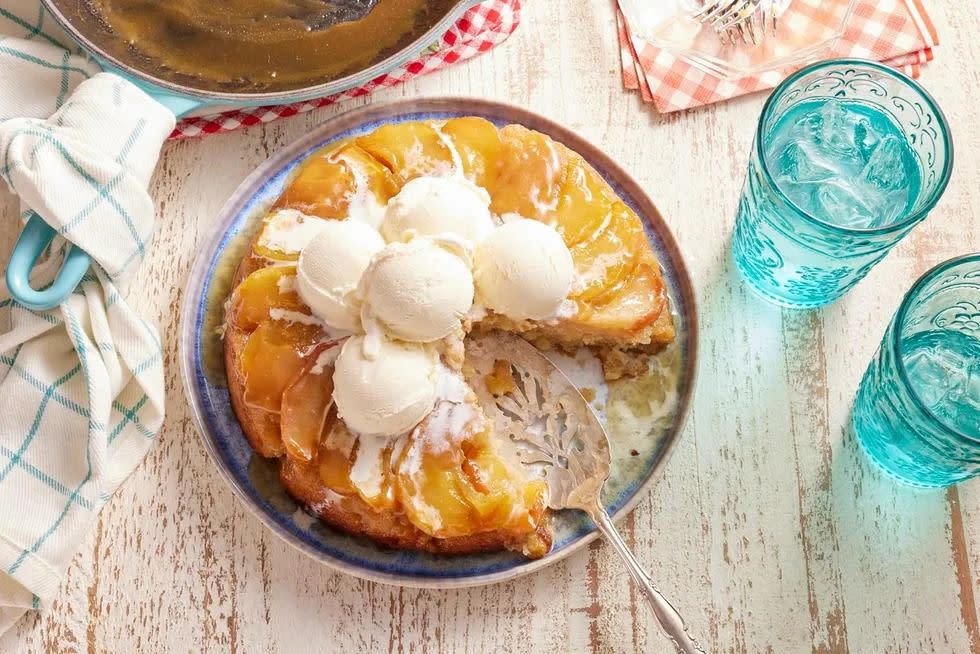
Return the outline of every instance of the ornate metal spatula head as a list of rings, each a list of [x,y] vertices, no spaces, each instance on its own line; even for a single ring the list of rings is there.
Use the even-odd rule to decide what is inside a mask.
[[[550,497],[549,506],[554,509],[578,509],[588,514],[604,537],[608,539],[624,560],[634,580],[641,587],[666,635],[673,641],[678,651],[687,654],[704,652],[688,633],[680,615],[654,585],[614,527],[600,499],[600,492],[609,474],[610,452],[608,437],[596,414],[572,382],[549,360],[525,340],[512,334],[494,332],[467,340],[467,363],[472,366],[474,378],[469,380],[485,412],[494,421],[501,448],[524,466],[547,481]]]

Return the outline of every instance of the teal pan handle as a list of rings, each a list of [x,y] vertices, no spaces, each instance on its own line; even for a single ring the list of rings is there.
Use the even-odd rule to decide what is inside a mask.
[[[176,94],[164,90],[157,87],[142,85],[141,88],[156,101],[171,111],[178,119],[198,109],[211,104],[210,102],[195,97]]]
[[[13,299],[26,307],[36,310],[46,310],[58,306],[72,293],[88,270],[91,262],[89,255],[76,246],[72,245],[61,268],[53,282],[44,290],[36,290],[30,284],[30,273],[38,259],[56,235],[56,231],[52,228],[36,213],[31,212],[11,255],[6,272],[6,284]]]
[[[34,310],[46,310],[54,308],[64,302],[81,281],[92,263],[89,255],[76,245],[71,246],[61,269],[52,283],[41,291],[30,286],[30,273],[43,251],[57,234],[38,214],[31,212],[27,222],[18,239],[9,260],[6,272],[6,283],[11,297],[20,304]],[[200,100],[168,93],[154,88],[145,88],[149,94],[179,117],[206,104]]]

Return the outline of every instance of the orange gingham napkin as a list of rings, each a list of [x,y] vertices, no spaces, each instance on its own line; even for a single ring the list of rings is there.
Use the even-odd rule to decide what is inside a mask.
[[[703,71],[632,34],[621,12],[617,11],[623,80],[625,88],[640,91],[645,102],[652,102],[659,112],[664,113],[693,108],[774,87],[795,69],[772,71],[760,75],[724,80]],[[855,6],[841,38],[825,58],[853,57],[872,59],[900,68],[913,77],[919,77],[922,65],[933,59],[933,48],[939,44],[936,30],[924,7],[924,0],[860,0]],[[819,0],[797,0],[793,8],[802,20],[820,21]],[[783,29],[806,29],[806,24],[794,26],[783,25]]]

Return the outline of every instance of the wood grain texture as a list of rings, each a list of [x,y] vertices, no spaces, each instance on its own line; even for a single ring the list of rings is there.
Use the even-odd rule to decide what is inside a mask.
[[[762,95],[662,118],[620,87],[612,10],[608,0],[563,2],[527,1],[523,25],[506,44],[476,60],[377,94],[372,100],[441,95],[474,95],[517,103],[562,122],[599,144],[647,188],[674,231],[688,259],[701,304],[703,337],[700,386],[685,434],[657,488],[622,525],[626,538],[662,588],[669,592],[710,653],[980,652],[980,481],[946,492],[921,492],[898,486],[870,468],[848,428],[851,401],[861,375],[905,289],[927,268],[955,254],[980,250],[980,145],[973,134],[980,95],[980,20],[971,3],[930,3],[944,43],[922,79],[945,109],[957,139],[956,171],[938,210],[842,301],[820,313],[800,314],[774,308],[753,297],[737,280],[727,250],[752,132],[764,99]],[[196,250],[226,196],[268,155],[334,114],[365,102],[360,100],[269,125],[167,146],[151,188],[160,210],[159,233],[136,282],[138,306],[160,325],[166,347],[168,418],[154,450],[107,506],[74,561],[55,602],[45,613],[28,616],[0,639],[0,652],[461,652],[670,652],[611,549],[598,544],[531,577],[497,586],[450,592],[401,589],[368,583],[330,572],[282,543],[244,510],[218,477],[188,416],[176,362],[180,295]],[[3,225],[14,225],[16,201],[0,196]]]

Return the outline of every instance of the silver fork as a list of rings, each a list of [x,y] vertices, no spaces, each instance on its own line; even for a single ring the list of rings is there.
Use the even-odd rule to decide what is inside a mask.
[[[766,34],[775,33],[778,25],[778,19],[790,0],[703,0],[702,7],[692,15],[697,20],[710,26],[722,40],[732,44],[745,43],[759,44],[764,38]]]

